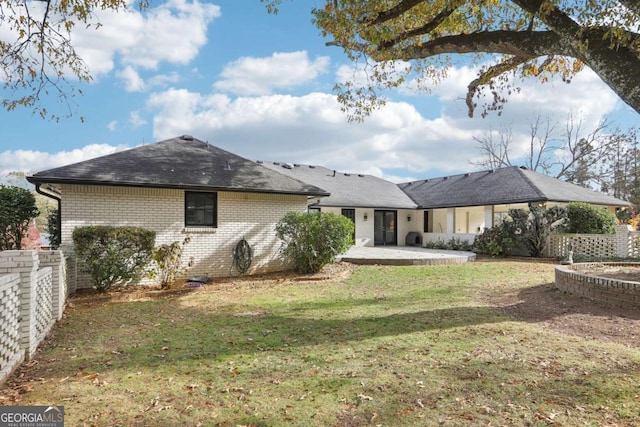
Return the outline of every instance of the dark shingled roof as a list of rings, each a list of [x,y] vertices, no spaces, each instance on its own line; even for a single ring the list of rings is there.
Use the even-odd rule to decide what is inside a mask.
[[[400,188],[405,192],[422,208],[435,208],[458,207],[537,202],[584,202],[592,204],[610,206],[629,206],[627,202],[605,194],[594,191],[519,167],[509,167],[499,169],[417,181],[399,184]]]
[[[418,206],[394,183],[369,175],[338,172],[319,166],[302,165],[270,162],[262,162],[262,164],[271,169],[280,172],[297,179],[325,189],[330,192],[330,197],[321,199],[317,206],[361,208],[382,208],[405,209],[414,209]]]
[[[34,184],[81,184],[190,189],[195,190],[218,190],[305,195],[315,197],[328,195],[327,191],[313,185],[297,180],[236,155],[189,136],[182,136],[127,150],[85,161],[36,173],[27,179]]]

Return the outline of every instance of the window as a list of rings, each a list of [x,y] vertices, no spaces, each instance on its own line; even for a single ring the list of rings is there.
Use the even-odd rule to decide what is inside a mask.
[[[217,193],[209,192],[185,192],[185,227],[217,227]]]
[[[497,226],[502,224],[509,216],[508,212],[494,212],[493,219],[493,226]]]
[[[424,211],[423,222],[423,230],[425,233],[432,232],[432,231],[429,226],[429,211],[427,210]]]

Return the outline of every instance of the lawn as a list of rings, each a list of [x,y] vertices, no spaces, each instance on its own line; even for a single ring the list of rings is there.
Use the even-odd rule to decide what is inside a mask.
[[[223,281],[192,292],[181,292],[126,302],[73,297],[62,321],[57,324],[34,361],[24,365],[0,392],[1,405],[64,405],[68,426],[201,426],[431,426],[502,426],[632,426],[640,419],[640,345],[627,345],[547,327],[545,322],[517,318],[502,297],[524,295],[531,289],[542,289],[558,298],[567,298],[553,289],[553,265],[541,263],[502,261],[451,266],[355,267],[350,275],[334,280],[308,282],[282,279]]]

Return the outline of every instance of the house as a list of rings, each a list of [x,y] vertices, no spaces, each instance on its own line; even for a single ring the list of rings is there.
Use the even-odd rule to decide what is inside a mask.
[[[187,135],[38,173],[26,178],[36,186],[37,191],[58,201],[61,214],[61,250],[73,254],[72,232],[76,227],[92,225],[137,226],[155,230],[157,244],[180,242],[187,236],[192,237],[182,256],[193,262],[189,274],[216,277],[227,276],[232,272],[234,248],[243,238],[249,243],[253,257],[247,273],[254,274],[285,270],[291,266],[279,255],[280,243],[275,234],[276,223],[288,212],[314,210],[345,215],[355,222],[355,244],[365,246],[388,245],[420,245],[427,241],[448,240],[453,237],[472,241],[477,234],[503,220],[511,208],[526,208],[533,203],[549,206],[586,201],[612,210],[629,205],[624,201],[521,168],[514,167],[397,184],[370,175],[342,173],[319,166],[257,161],[251,161]],[[69,276],[70,289],[85,286],[90,282],[71,269]]]
[[[218,277],[227,276],[231,272],[234,248],[241,239],[246,239],[252,250],[253,259],[248,273],[253,274],[284,270],[290,267],[279,255],[280,241],[276,238],[275,225],[288,211],[307,211],[308,201],[329,195],[325,190],[298,180],[189,136],[182,136],[70,165],[39,172],[27,178],[39,192],[59,200],[61,216],[61,249],[66,253],[73,253],[72,232],[76,227],[94,225],[137,226],[155,230],[157,244],[181,241],[189,234],[191,241],[185,248],[183,258],[194,262],[189,274]],[[84,287],[89,282],[70,271],[70,286]]]
[[[265,166],[300,180],[326,189],[331,195],[318,199],[310,199],[309,209],[346,215],[355,221],[355,244],[364,246],[383,245],[420,245],[425,242],[449,240],[455,238],[473,243],[476,235],[502,221],[508,214],[509,209],[516,208],[528,209],[529,204],[533,203],[546,206],[565,205],[571,202],[584,202],[604,207],[614,212],[618,208],[629,206],[627,202],[520,167],[511,167],[409,182],[396,185],[388,181],[368,175],[343,173],[316,166],[271,162],[262,162]]]
[[[396,184],[371,175],[344,173],[318,166],[271,162],[258,162],[269,168],[299,180],[327,190],[331,194],[327,197],[310,199],[309,209],[344,215],[352,219],[355,225],[355,244],[361,246],[388,245],[405,245],[405,236],[415,228],[411,222],[416,213],[417,204],[404,192]]]
[[[616,209],[627,207],[629,203],[622,200],[544,175],[522,167],[503,168],[416,181],[399,184],[400,188],[417,204],[422,213],[418,216],[421,223],[425,241],[449,240],[454,237],[472,242],[476,235],[484,230],[500,223],[508,214],[509,209],[527,209],[531,203],[546,207],[557,206],[564,206],[571,202],[582,202],[603,207],[614,213]]]

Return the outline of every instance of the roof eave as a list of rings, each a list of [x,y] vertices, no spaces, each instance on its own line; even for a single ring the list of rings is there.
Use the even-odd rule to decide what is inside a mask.
[[[331,194],[323,190],[319,191],[301,191],[253,188],[227,187],[210,186],[206,185],[184,184],[148,183],[141,183],[117,181],[101,181],[87,180],[65,179],[29,176],[26,180],[33,184],[59,184],[82,185],[110,186],[144,188],[157,188],[208,191],[227,191],[232,192],[255,193],[277,194],[298,195],[314,197],[327,197]]]

